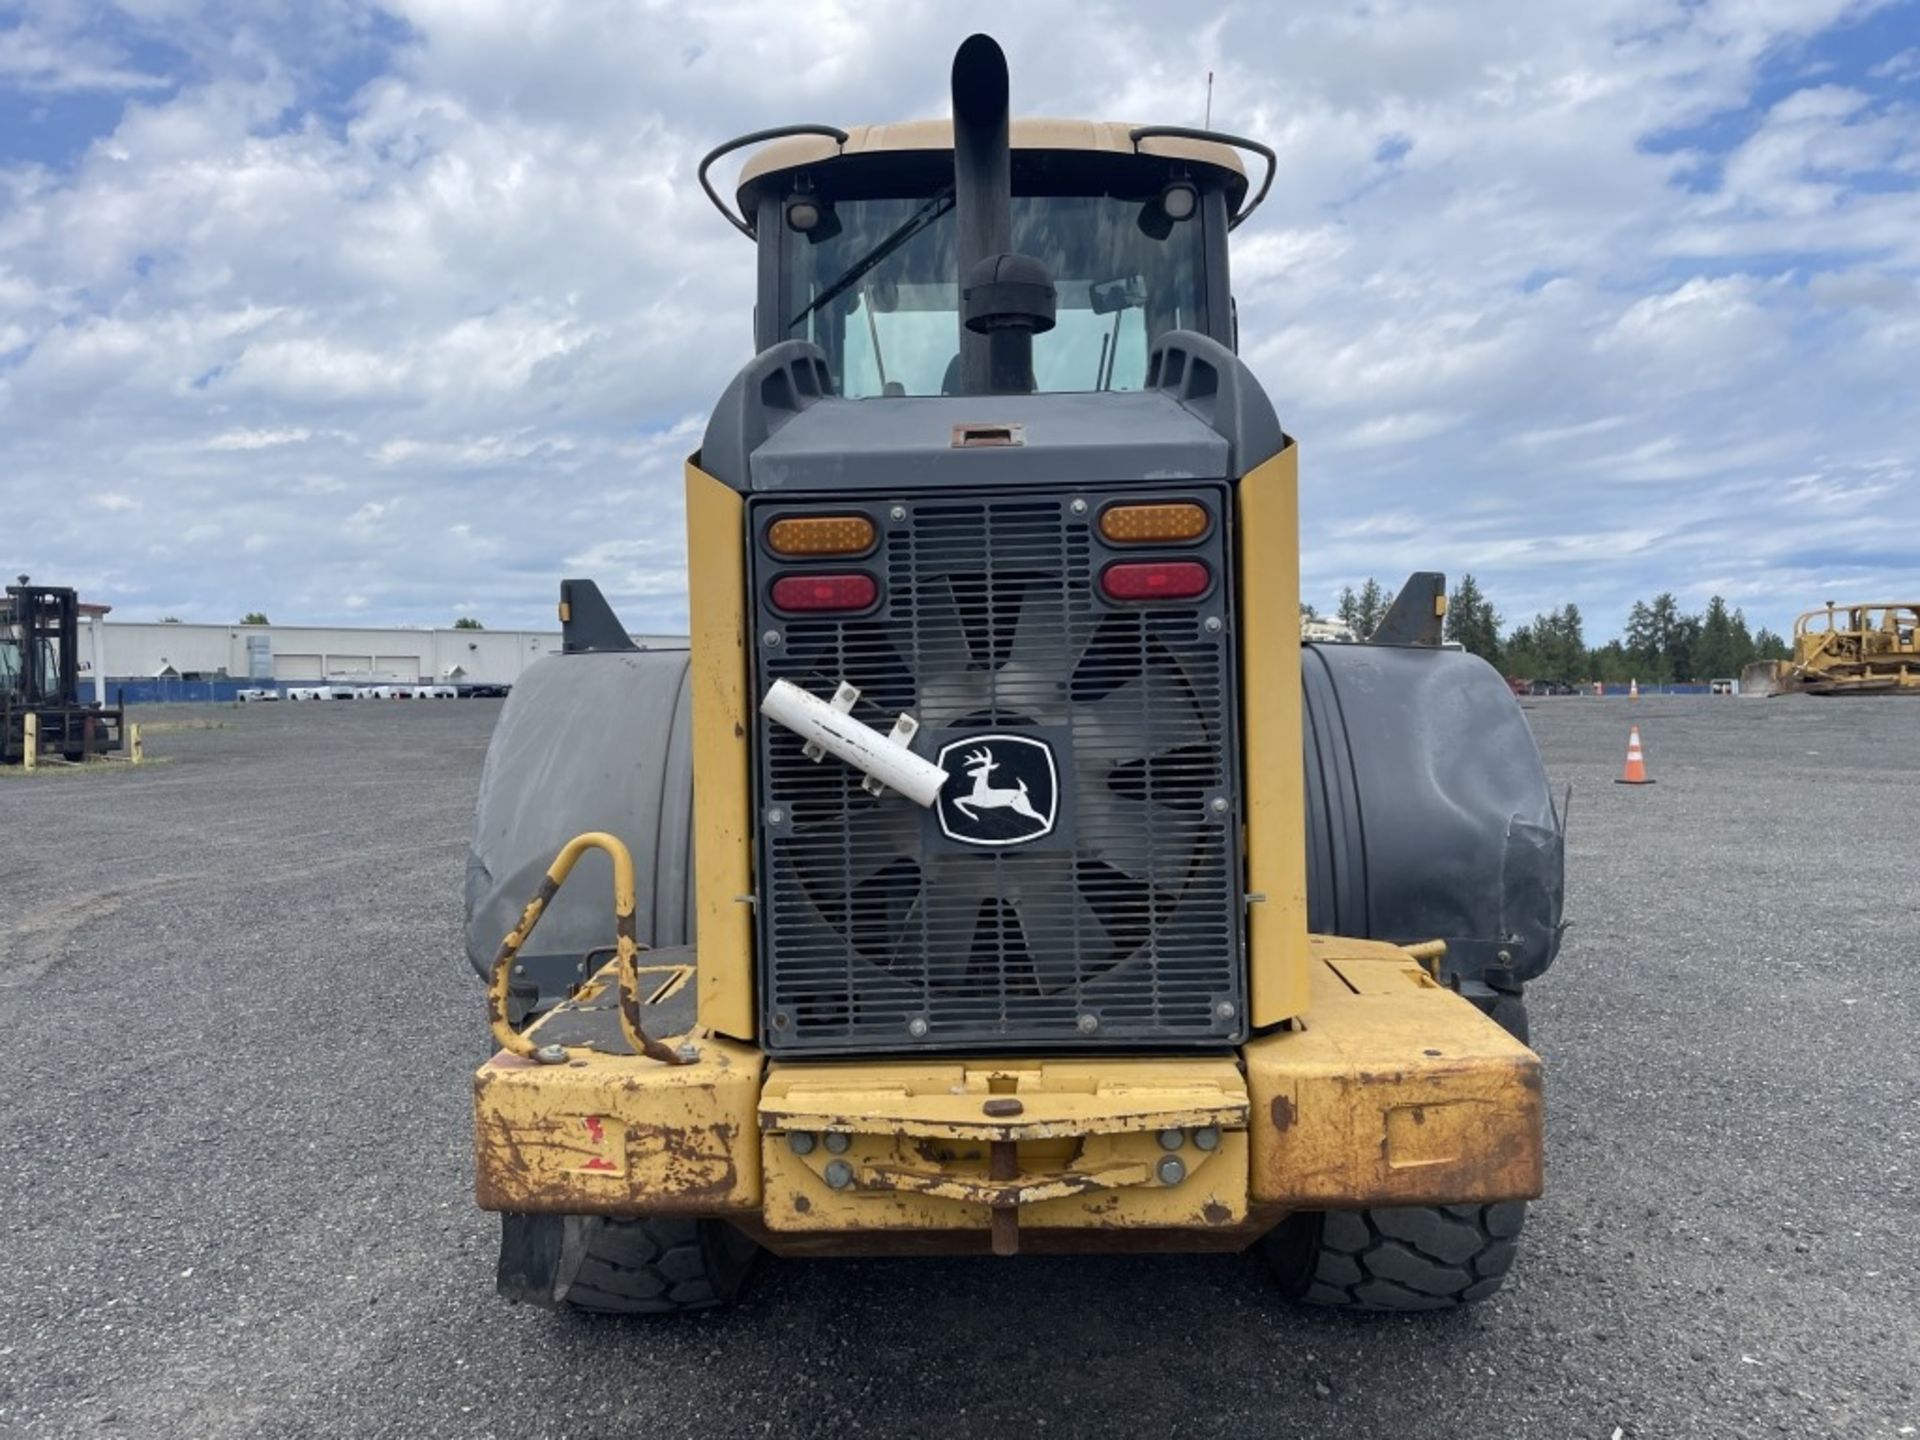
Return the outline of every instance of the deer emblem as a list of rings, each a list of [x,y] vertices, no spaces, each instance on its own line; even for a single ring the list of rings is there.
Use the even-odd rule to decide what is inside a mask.
[[[963,767],[973,784],[972,792],[964,797],[955,798],[952,805],[972,819],[979,819],[979,810],[998,809],[1011,809],[1014,813],[1044,825],[1047,819],[1035,811],[1029,799],[1028,788],[1024,780],[1019,780],[1016,788],[994,787],[989,784],[990,773],[1001,767],[993,759],[991,748],[983,747],[966,755]]]

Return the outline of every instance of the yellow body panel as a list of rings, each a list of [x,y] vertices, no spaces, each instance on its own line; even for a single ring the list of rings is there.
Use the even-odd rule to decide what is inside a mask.
[[[516,1212],[722,1214],[756,1210],[761,1200],[760,1147],[755,1115],[762,1061],[758,1051],[727,1040],[701,1040],[696,1062],[673,1066],[642,1057],[573,1049],[566,1064],[546,1065],[502,1052],[480,1068],[475,1077],[477,1196],[481,1208]]]
[[[686,474],[694,774],[694,826],[699,1020],[704,1028],[746,1040],[755,1036],[751,896],[753,892],[749,752],[752,705],[749,692],[743,499],[739,494],[688,461]]]
[[[541,1065],[503,1052],[478,1071],[475,1090],[479,1204],[489,1209],[623,1215],[655,1213],[750,1217],[769,1233],[816,1237],[909,1232],[987,1232],[999,1220],[1009,1244],[1019,1231],[1168,1232],[1249,1236],[1289,1210],[1492,1201],[1538,1195],[1543,1171],[1539,1060],[1467,1002],[1437,984],[1409,950],[1371,942],[1312,937],[1312,1008],[1302,1023],[1251,1040],[1236,1057],[981,1059],[768,1064],[755,1048],[694,1031],[686,1065],[569,1045],[565,1064]],[[603,1006],[613,967],[531,1031],[532,1040],[579,1031],[580,1008],[601,1004],[598,1045],[625,1052],[617,1014]]]
[[[1200,1057],[1182,1060],[938,1060],[819,1064],[776,1063],[770,1068],[760,1106],[763,1125],[770,1130],[855,1130],[882,1114],[892,1132],[910,1136],[978,1140],[1036,1140],[1086,1134],[1089,1130],[1137,1132],[1174,1126],[1243,1125],[1249,1100],[1237,1066],[1229,1059]]]
[[[987,1147],[962,1143],[945,1148],[862,1135],[842,1156],[818,1150],[805,1157],[795,1155],[781,1136],[766,1136],[763,1160],[767,1196],[761,1222],[773,1233],[989,1230],[995,1202],[1016,1208],[1019,1230],[1209,1229],[1240,1224],[1247,1219],[1248,1141],[1244,1131],[1226,1134],[1215,1151],[1199,1152],[1189,1144],[1177,1157],[1190,1171],[1171,1187],[1155,1180],[1154,1166],[1167,1156],[1151,1134],[1089,1138],[1072,1160],[1020,1152],[1015,1176],[998,1186],[987,1182]],[[851,1162],[857,1179],[852,1187],[836,1191],[824,1177],[825,1166],[839,1159]]]
[[[996,1208],[1017,1210],[1019,1229],[1225,1226],[1245,1220],[1248,1093],[1232,1059],[1078,1061],[1006,1060],[771,1066],[760,1105],[766,1192],[762,1222],[773,1231],[985,1230]],[[1157,1169],[1171,1154],[1185,1173],[1169,1184]],[[1191,1137],[1206,1128],[1219,1142],[1204,1150]],[[1179,1131],[1178,1149],[1163,1147],[1160,1135]],[[993,1167],[996,1145],[1005,1153],[1004,1169]],[[830,1182],[834,1166],[845,1167],[838,1188]]]
[[[1246,797],[1246,862],[1249,894],[1254,897],[1248,908],[1251,1020],[1260,1029],[1304,1013],[1309,1004],[1299,595],[1297,446],[1289,442],[1282,451],[1250,472],[1236,488],[1240,592],[1241,701]]]
[[[1467,1002],[1435,983],[1420,963],[1391,945],[1315,936],[1312,1004],[1303,1026],[1255,1038],[1243,1050],[1253,1109],[1252,1191],[1255,1202],[1311,1209],[1407,1204],[1444,1204],[1535,1197],[1543,1179],[1543,1115],[1539,1058]]]

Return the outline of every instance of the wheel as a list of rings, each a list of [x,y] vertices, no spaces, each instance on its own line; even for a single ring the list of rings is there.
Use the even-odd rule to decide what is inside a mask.
[[[1483,1299],[1497,1291],[1513,1262],[1526,1208],[1524,1201],[1489,1204],[1296,1213],[1261,1242],[1264,1253],[1287,1297],[1306,1303],[1359,1312],[1398,1312],[1446,1309]]]
[[[568,1308],[599,1314],[662,1314],[711,1308],[731,1302],[738,1295],[759,1252],[753,1241],[722,1221],[663,1217],[615,1220],[598,1217],[503,1214],[501,1253],[497,1284],[502,1295],[551,1308]]]

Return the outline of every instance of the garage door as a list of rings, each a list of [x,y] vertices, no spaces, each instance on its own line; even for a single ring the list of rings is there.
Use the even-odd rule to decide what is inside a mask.
[[[420,677],[420,660],[418,656],[401,656],[381,655],[375,657],[374,669],[377,677],[381,679],[409,683],[417,682]]]
[[[330,679],[364,682],[370,678],[372,671],[372,657],[368,655],[353,655],[331,654],[327,658],[327,674]]]
[[[317,681],[323,679],[322,658],[319,654],[283,653],[273,655],[273,675],[276,680],[289,681]]]

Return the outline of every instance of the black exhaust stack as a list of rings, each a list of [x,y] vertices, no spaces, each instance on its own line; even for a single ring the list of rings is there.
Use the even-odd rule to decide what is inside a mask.
[[[952,69],[956,225],[962,326],[960,331],[961,393],[976,395],[1033,392],[1032,337],[1055,326],[1056,293],[1044,263],[1032,257],[1011,253],[1011,171],[1008,69],[1003,51],[991,37],[976,33],[959,46]]]

